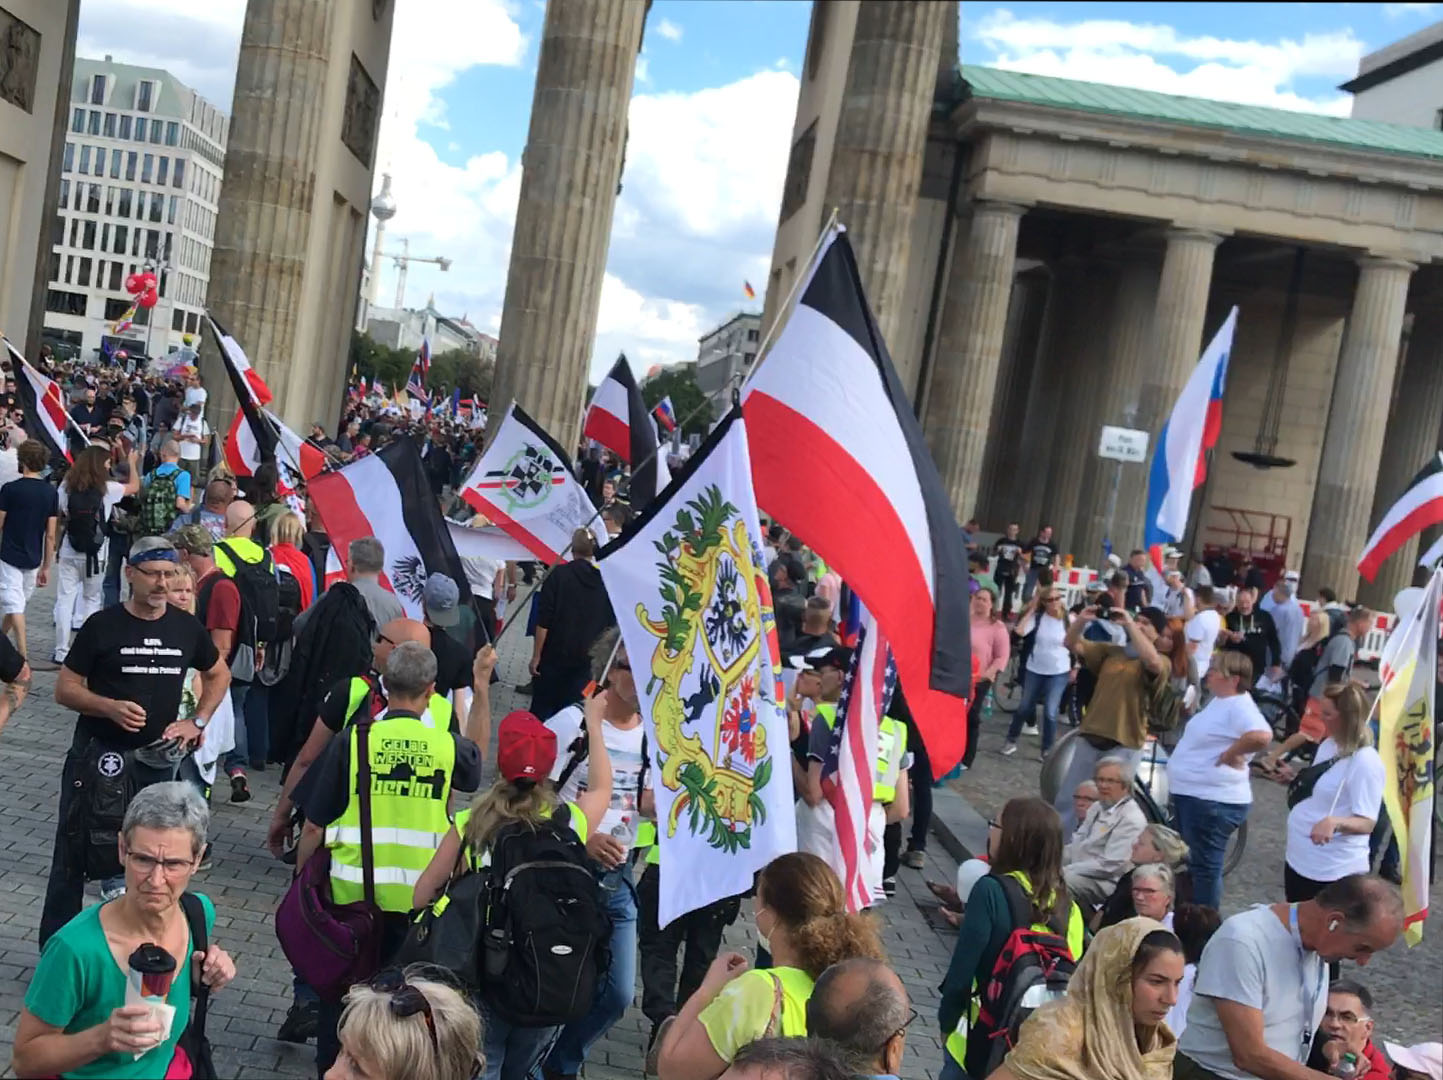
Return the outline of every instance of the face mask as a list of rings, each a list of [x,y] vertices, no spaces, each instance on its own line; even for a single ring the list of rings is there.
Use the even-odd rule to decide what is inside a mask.
[[[1297,583],[1290,581],[1284,581],[1284,592],[1290,597],[1295,595],[1297,590]]]
[[[761,930],[759,917],[754,919],[758,944],[759,948],[769,953],[771,952],[769,938],[769,936]]]

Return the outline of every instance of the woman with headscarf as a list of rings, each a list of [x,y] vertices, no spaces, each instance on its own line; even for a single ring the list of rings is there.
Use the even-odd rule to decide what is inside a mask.
[[[1017,1043],[989,1080],[1170,1080],[1177,1041],[1164,1020],[1177,999],[1177,987],[1184,974],[1184,957],[1179,939],[1155,920],[1136,917],[1103,930],[1094,939],[1070,981],[1066,995],[1037,1009],[1022,1023]]]

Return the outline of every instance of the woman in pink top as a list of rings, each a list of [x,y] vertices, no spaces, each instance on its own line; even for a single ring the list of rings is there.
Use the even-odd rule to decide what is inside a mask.
[[[976,755],[979,733],[982,704],[998,675],[1007,665],[1010,655],[1010,635],[1006,625],[996,614],[996,594],[987,586],[983,586],[971,597],[971,649],[977,675],[973,697],[969,706],[967,744],[962,763],[964,767],[970,767]]]

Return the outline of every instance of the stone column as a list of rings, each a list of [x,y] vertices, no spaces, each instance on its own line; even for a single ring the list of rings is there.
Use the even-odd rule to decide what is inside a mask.
[[[1397,375],[1397,391],[1383,440],[1381,461],[1377,469],[1377,484],[1368,526],[1370,534],[1408,485],[1419,469],[1438,452],[1440,423],[1443,419],[1443,315],[1435,301],[1421,305],[1415,317],[1401,372]],[[1420,551],[1419,539],[1416,535],[1382,566],[1374,583],[1359,582],[1358,599],[1377,610],[1392,611],[1395,593],[1411,584]]]
[[[241,343],[250,361],[275,392],[279,406],[285,406],[300,317],[298,298],[303,294],[318,162],[323,131],[335,0],[252,0],[247,6],[242,31],[224,176],[216,222],[208,301],[215,318]],[[237,406],[210,335],[203,335],[205,375],[210,388],[210,420],[222,432]]]
[[[546,9],[500,332],[492,401],[495,416],[514,398],[566,449],[574,447],[584,402],[613,213],[624,157],[628,106],[646,9],[645,0],[549,0]]]
[[[1016,240],[1024,207],[998,202],[979,202],[974,206],[967,233],[955,250],[939,332],[925,423],[927,439],[960,522],[976,514],[977,492],[983,461],[1015,267]]]
[[[1302,569],[1302,583],[1309,596],[1325,585],[1336,589],[1340,597],[1352,597],[1359,579],[1355,565],[1369,534],[1370,520],[1400,343],[1407,292],[1414,265],[1399,259],[1368,257],[1359,260],[1360,273],[1335,373],[1332,398],[1315,488]]]
[[[823,216],[836,206],[840,222],[847,227],[869,302],[885,341],[894,341],[903,306],[911,232],[938,69],[938,61],[949,5],[925,0],[861,0],[830,166]],[[903,386],[912,393],[916,377],[915,359],[898,372]]]
[[[1071,552],[1081,560],[1075,529],[1085,465],[1096,449],[1097,417],[1102,399],[1114,390],[1101,377],[1106,364],[1106,334],[1091,332],[1099,312],[1108,312],[1116,282],[1116,266],[1109,262],[1089,260],[1084,281],[1079,288],[1066,336],[1065,367],[1059,389],[1063,400],[1046,470],[1046,485],[1042,516],[1054,526],[1056,539],[1064,553]]]
[[[1073,317],[1078,308],[1078,297],[1086,280],[1087,263],[1071,256],[1059,259],[1053,266],[1053,283],[1048,295],[1034,375],[1029,384],[1018,456],[1021,466],[1012,477],[999,477],[998,483],[1010,485],[1014,501],[1013,518],[1020,521],[1022,535],[1033,536],[1041,524],[1052,524],[1044,499],[1048,472],[1056,450],[1055,440],[1064,400],[1063,374],[1066,370],[1067,346],[1074,329]]]
[[[1097,456],[1095,444],[1103,424],[1132,428],[1137,426],[1141,383],[1151,359],[1150,338],[1159,282],[1159,267],[1154,256],[1138,252],[1122,266],[1107,333],[1107,358],[1098,378],[1105,388],[1099,403],[1089,453],[1084,466],[1072,550],[1083,565],[1096,566],[1102,558],[1103,543],[1108,537],[1108,508],[1115,478],[1119,481],[1112,517],[1113,551],[1118,550],[1117,526],[1125,492],[1145,484],[1147,465],[1104,461]]]
[[[1200,358],[1207,305],[1216,248],[1223,238],[1219,234],[1190,228],[1169,229],[1148,342],[1148,355],[1139,391],[1136,427],[1149,433],[1149,456],[1185,382]],[[1146,501],[1146,480],[1120,490],[1114,529],[1114,549],[1125,553],[1141,545]]]
[[[1022,464],[1022,440],[1029,386],[1035,379],[1039,346],[1050,281],[1046,267],[1041,267],[1015,277],[1006,325],[980,484],[978,513],[981,521],[987,528],[1001,530],[1007,522],[1015,520],[1018,489],[1016,478]]]

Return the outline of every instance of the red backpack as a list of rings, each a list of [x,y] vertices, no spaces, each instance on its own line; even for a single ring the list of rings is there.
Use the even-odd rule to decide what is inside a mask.
[[[1054,922],[1040,929],[1033,923],[1031,898],[1016,877],[1006,874],[994,876],[1006,896],[1014,927],[1002,947],[981,995],[978,1019],[970,1038],[989,1038],[991,1047],[984,1076],[999,1068],[1011,1048],[1015,1046],[1021,1024],[1037,1007],[1063,996],[1077,963],[1066,938],[1072,903],[1064,891],[1060,929]]]

